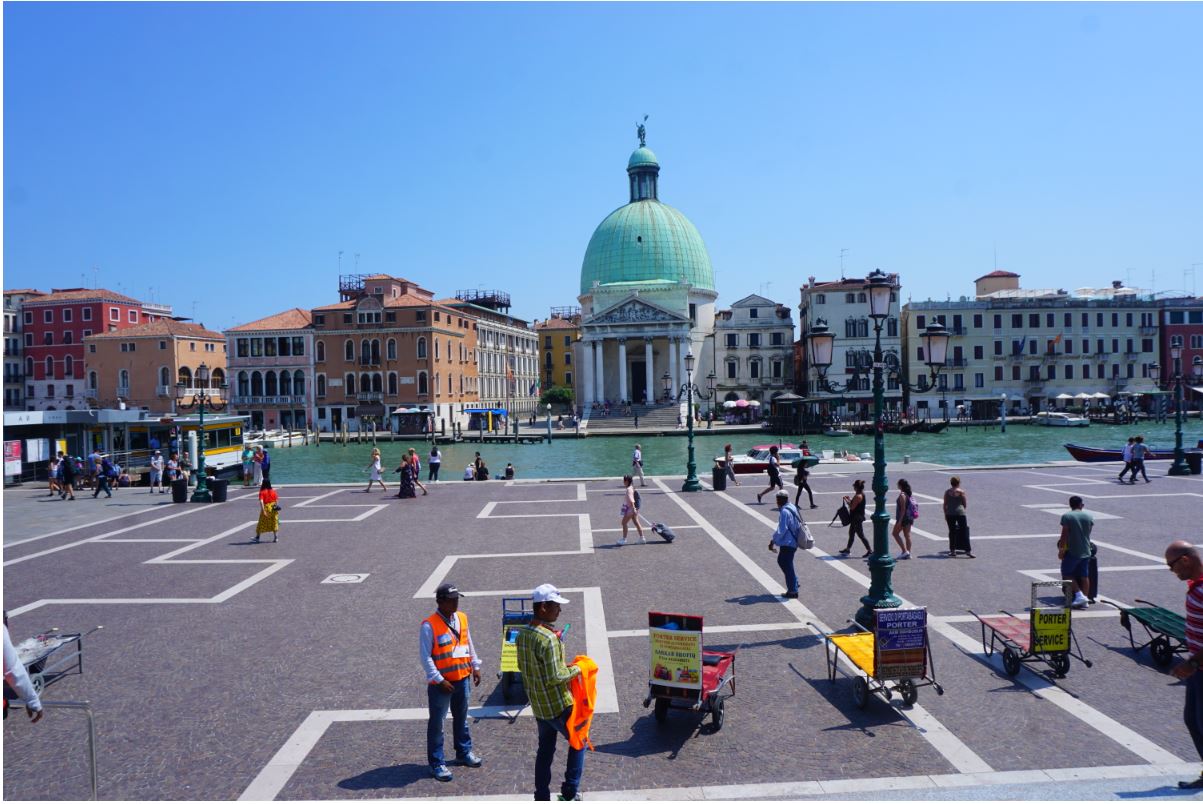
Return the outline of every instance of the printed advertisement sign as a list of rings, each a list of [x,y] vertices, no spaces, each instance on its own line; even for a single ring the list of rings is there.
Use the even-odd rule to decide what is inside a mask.
[[[504,624],[502,628],[502,645],[500,667],[500,672],[520,672],[517,660],[517,650],[516,641],[518,632],[525,626],[521,624]]]
[[[4,441],[4,470],[6,476],[18,476],[21,474],[22,462],[22,457],[21,442],[18,440]]]
[[[909,609],[885,609],[876,611],[876,678],[881,679],[923,678],[926,673],[926,608]]]
[[[25,439],[25,460],[32,463],[50,460],[50,443],[49,439]]]
[[[1031,614],[1031,652],[1036,653],[1066,651],[1070,650],[1070,635],[1071,619],[1069,610],[1064,608],[1034,609]]]
[[[651,682],[659,685],[687,689],[700,689],[702,665],[702,632],[653,627],[649,629],[651,652]]]

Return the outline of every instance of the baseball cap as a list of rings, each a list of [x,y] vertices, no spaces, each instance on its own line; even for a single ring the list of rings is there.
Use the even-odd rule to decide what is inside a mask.
[[[557,602],[555,603],[565,604],[570,601],[560,595],[558,589],[553,585],[549,583],[543,584],[535,588],[532,593],[533,603]]]
[[[450,583],[446,583],[439,586],[436,590],[436,599],[457,599],[461,596],[458,587]]]

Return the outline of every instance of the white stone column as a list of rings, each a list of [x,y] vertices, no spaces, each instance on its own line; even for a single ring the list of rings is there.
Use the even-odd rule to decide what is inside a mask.
[[[604,365],[604,339],[596,341],[595,364],[595,401],[602,402],[605,400]]]
[[[689,381],[689,376],[686,371],[686,365],[685,358],[690,346],[688,335],[680,341],[678,348],[678,354],[680,382],[683,384]]]
[[[628,400],[627,361],[626,342],[625,338],[619,338],[618,343],[619,392],[619,403]]]
[[[670,335],[667,339],[668,346],[667,355],[667,364],[666,369],[671,378],[671,384],[670,395],[675,398],[680,387],[680,383],[677,374],[678,369],[677,350],[677,343],[676,338]]]
[[[648,401],[654,401],[657,395],[655,381],[655,376],[653,364],[653,347],[651,338],[645,338],[645,354],[646,390]]]
[[[584,408],[590,406],[594,398],[594,367],[595,363],[594,352],[594,342],[590,340],[583,340],[580,360],[583,364],[582,398],[576,401]]]

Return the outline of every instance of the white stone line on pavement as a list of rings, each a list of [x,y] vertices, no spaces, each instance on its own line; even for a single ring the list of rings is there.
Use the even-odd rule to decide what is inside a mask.
[[[681,525],[673,524],[669,526],[675,531],[686,529],[701,529],[700,525],[691,524]],[[594,528],[592,533],[610,533],[621,532],[622,528],[619,527],[615,528]]]
[[[1074,491],[1077,495],[1082,497],[1086,500],[1105,500],[1109,499],[1132,500],[1131,494],[1093,494],[1083,491]],[[1140,499],[1163,497],[1203,497],[1201,493],[1183,491],[1179,492],[1155,493],[1144,493],[1140,494]],[[1031,485],[1025,488],[1063,495],[1072,493],[1063,489],[1046,486]]]
[[[307,507],[319,501],[327,498],[344,491],[349,491],[349,488],[339,488],[314,497],[306,497],[304,501],[296,505],[295,508]]]
[[[118,544],[141,543],[191,543],[201,541],[197,539],[173,538],[149,538],[145,539],[106,539],[95,542],[98,544]]]
[[[812,630],[806,623],[797,622],[733,625],[717,625],[705,624],[704,629],[705,634],[720,633],[749,633],[785,630]],[[647,637],[649,633],[649,629],[616,630],[607,632],[610,638]]]
[[[1142,565],[1114,566],[1103,565],[1097,569],[1101,573],[1160,570],[1164,567],[1151,564],[1146,564]],[[1055,568],[1031,570],[1022,570],[1019,572],[1032,572],[1055,575],[1060,573],[1060,567]]]
[[[1064,484],[1082,484],[1086,485],[1107,484],[1107,480],[1095,477],[1083,478],[1070,476],[1049,472],[1034,470],[1020,470],[1019,474],[1028,474],[1040,476],[1056,478]]]
[[[205,509],[199,508],[174,513],[160,517],[156,519],[129,526],[92,537],[5,561],[2,565],[6,567],[83,545],[104,540],[107,536],[114,536],[158,524]],[[4,545],[6,551],[13,545]]]
[[[918,703],[906,708],[900,708],[891,701],[886,703],[913,725],[918,733],[955,768],[962,772],[977,772],[993,770],[986,762]],[[666,494],[692,518],[701,524],[710,537],[769,592],[774,592],[781,585],[734,543],[715,528],[677,493],[670,490],[662,481],[657,481]],[[783,604],[800,622],[813,624],[816,633],[833,631],[797,599],[783,600]],[[724,492],[715,493],[750,514],[768,528],[775,528],[776,523],[757,511],[753,511]],[[858,672],[845,655],[839,655],[841,665],[853,672]],[[810,554],[827,555],[817,548],[811,548]]]
[[[93,527],[126,518],[157,512],[157,507],[118,515],[54,531],[49,533],[4,543],[5,549],[87,528]],[[196,513],[204,509],[202,506],[177,513],[176,516],[191,513]]]
[[[388,504],[378,504],[373,506],[368,510],[363,512],[351,518],[331,518],[299,519],[287,517],[282,520],[286,524],[317,523],[341,523],[360,522],[388,508]]]
[[[1119,610],[1113,607],[1095,604],[1092,608],[1084,610],[1075,610],[1072,614],[1072,620],[1085,619],[1096,619],[1117,618],[1120,614]],[[949,624],[978,623],[977,619],[973,614],[953,615],[929,615],[929,622],[938,621]],[[1101,596],[1100,601],[1106,600],[1106,596]]]
[[[1135,557],[1142,558],[1155,563],[1158,568],[1164,566],[1164,555],[1155,555],[1135,550],[1105,541],[1101,541],[1091,538],[1092,543],[1101,548],[1105,548],[1111,550]]]

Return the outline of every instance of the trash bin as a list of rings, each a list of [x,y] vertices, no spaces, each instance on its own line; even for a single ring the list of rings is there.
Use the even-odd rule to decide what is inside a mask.
[[[229,479],[208,478],[207,481],[207,486],[211,492],[211,498],[212,502],[226,502],[227,498]]]
[[[188,481],[184,479],[179,479],[172,482],[172,503],[186,503],[188,500]]]
[[[712,470],[712,483],[714,491],[726,491],[726,463],[724,459],[715,459],[715,465]]]
[[[1203,473],[1203,451],[1192,451],[1186,452],[1185,457],[1191,474],[1196,475]]]

